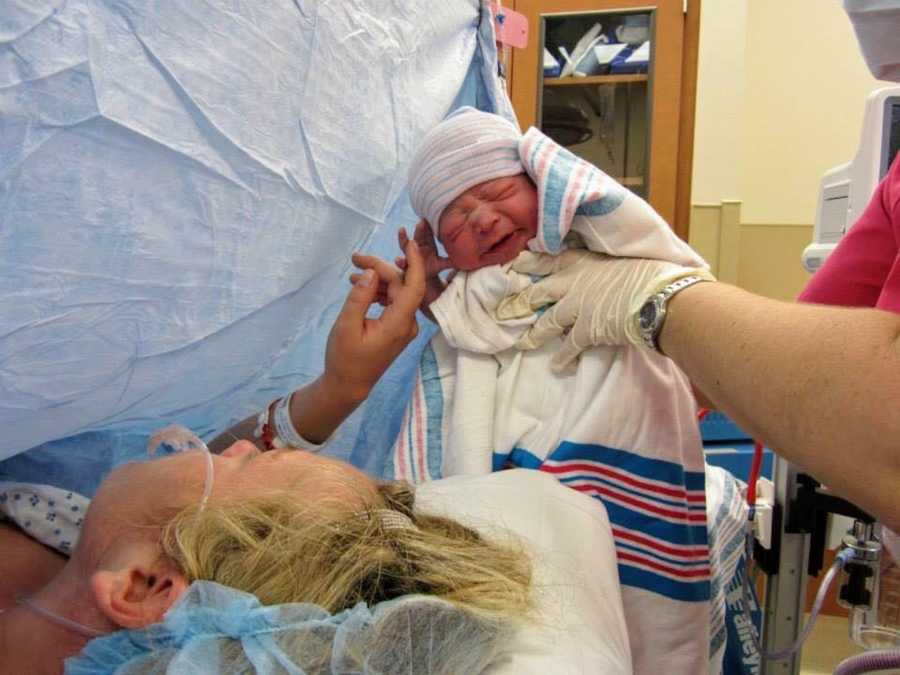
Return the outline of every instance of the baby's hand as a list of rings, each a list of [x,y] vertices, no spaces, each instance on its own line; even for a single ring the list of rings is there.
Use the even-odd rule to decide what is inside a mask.
[[[429,309],[430,304],[443,292],[455,272],[451,273],[446,282],[439,276],[444,270],[453,269],[452,264],[448,258],[440,256],[432,231],[424,219],[417,223],[414,233],[414,239],[424,259],[426,279],[426,292],[420,309],[432,322],[434,318]],[[398,241],[401,251],[405,251],[409,239],[404,227],[398,231]],[[399,268],[405,270],[407,266],[406,257],[399,256],[394,260]]]
[[[399,270],[388,262],[374,256],[356,252],[352,254],[351,259],[355,266],[361,270],[372,269],[381,269],[382,273],[378,275],[378,285],[375,298],[375,302],[384,307],[391,305],[394,299],[393,295],[398,286],[387,279],[394,276],[394,281],[403,279],[405,271]],[[350,282],[355,285],[362,277],[362,271],[352,272],[349,278]]]

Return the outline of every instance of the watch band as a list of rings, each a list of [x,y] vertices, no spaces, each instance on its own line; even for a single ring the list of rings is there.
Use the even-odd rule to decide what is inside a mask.
[[[648,299],[641,311],[644,315],[644,309],[651,305],[653,309],[653,321],[648,325],[640,325],[641,335],[646,345],[655,351],[662,354],[659,344],[659,338],[665,319],[668,301],[677,293],[700,282],[709,281],[707,277],[696,275],[690,275],[680,278],[668,284]]]

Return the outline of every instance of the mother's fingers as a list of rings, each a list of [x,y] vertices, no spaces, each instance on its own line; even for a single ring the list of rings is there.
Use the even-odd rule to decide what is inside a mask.
[[[372,269],[381,281],[389,284],[403,281],[403,273],[395,266],[375,256],[359,253],[354,253],[351,258],[354,265],[363,270]]]
[[[405,251],[406,245],[409,240],[409,238],[405,228],[401,227],[398,231],[398,242],[400,249]]]
[[[375,302],[383,306],[387,306],[390,302],[388,296],[388,288],[386,284],[382,282],[378,282],[378,286],[375,298]],[[349,276],[350,283],[355,285],[361,281],[364,277],[363,273],[354,273]]]
[[[358,338],[362,333],[366,314],[371,304],[375,301],[378,291],[375,273],[367,270],[361,274],[351,289],[336,319],[332,330],[340,332],[346,335],[352,335]]]

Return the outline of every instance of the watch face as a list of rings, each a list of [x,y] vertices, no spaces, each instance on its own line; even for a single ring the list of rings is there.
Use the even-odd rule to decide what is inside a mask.
[[[651,300],[645,303],[642,307],[639,314],[639,323],[641,330],[648,331],[652,329],[656,320],[657,312],[656,303]]]

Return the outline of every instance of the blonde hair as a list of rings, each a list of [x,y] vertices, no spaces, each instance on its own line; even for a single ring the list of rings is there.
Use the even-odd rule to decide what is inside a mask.
[[[367,498],[365,511],[319,502],[306,505],[287,492],[277,492],[241,500],[210,501],[203,510],[195,506],[182,510],[162,529],[162,550],[190,580],[209,580],[256,595],[264,605],[307,601],[335,613],[363,601],[370,605],[409,594],[430,594],[479,614],[494,617],[519,617],[531,610],[531,562],[523,547],[510,536],[490,539],[452,519],[415,511],[413,489],[405,483],[380,483],[373,497]],[[379,515],[383,508],[410,518],[413,527],[399,527]]]

